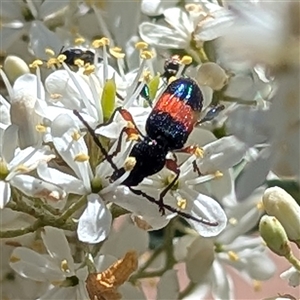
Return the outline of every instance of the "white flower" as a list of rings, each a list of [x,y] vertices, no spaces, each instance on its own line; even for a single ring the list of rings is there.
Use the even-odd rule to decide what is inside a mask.
[[[252,237],[243,235],[255,226],[262,213],[262,209],[258,209],[257,204],[261,199],[253,196],[241,204],[235,204],[235,206],[227,209],[227,213],[229,221],[226,227],[220,235],[213,239],[209,239],[195,236],[185,236],[175,241],[175,250],[174,254],[177,261],[184,261],[186,265],[187,274],[191,281],[197,284],[195,291],[183,299],[193,299],[197,295],[202,295],[203,299],[210,290],[215,299],[234,299],[234,289],[233,282],[229,274],[227,274],[227,266],[234,268],[249,284],[254,280],[267,280],[274,274],[275,266],[266,253],[266,249],[260,237]]]
[[[23,247],[16,248],[13,252],[10,259],[10,267],[22,276],[37,281],[46,282],[50,285],[50,289],[42,296],[38,299],[88,299],[87,292],[85,286],[85,279],[87,275],[87,268],[77,269],[72,257],[68,242],[62,230],[50,227],[45,227],[42,233],[42,239],[49,255],[42,255],[30,249]]]
[[[280,276],[282,279],[287,280],[290,286],[295,287],[299,286],[300,284],[300,271],[296,269],[296,268],[292,266],[291,268],[283,272]]]
[[[203,42],[217,38],[220,34],[216,30],[217,28],[227,26],[227,23],[230,22],[229,12],[217,5],[207,2],[202,5],[192,4],[186,6],[186,10],[176,7],[169,8],[165,9],[163,13],[165,18],[164,20],[170,27],[165,26],[148,22],[142,23],[139,27],[140,34],[143,40],[150,44],[161,48],[170,49],[185,49],[185,51],[199,61],[199,58],[195,51],[195,49],[191,47],[192,42],[196,42],[198,47],[201,47]]]

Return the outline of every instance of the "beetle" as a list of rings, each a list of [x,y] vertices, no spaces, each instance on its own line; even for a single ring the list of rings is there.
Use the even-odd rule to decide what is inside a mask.
[[[128,177],[121,183],[129,188],[132,193],[143,197],[159,206],[159,211],[164,215],[165,209],[178,214],[183,217],[192,219],[210,226],[217,226],[218,223],[200,219],[164,203],[163,198],[176,182],[179,177],[179,169],[175,162],[168,164],[167,155],[169,151],[179,150],[183,148],[199,117],[203,106],[203,95],[197,83],[192,78],[179,78],[170,83],[165,90],[156,103],[146,121],[146,135],[134,145],[129,155],[135,158],[136,162]],[[143,181],[143,179],[160,171],[166,164],[174,171],[176,175],[168,186],[161,192],[158,200],[141,191],[133,188]],[[86,127],[103,154],[114,170],[111,176],[111,180],[115,181],[125,173],[125,168],[118,168],[113,161],[112,157],[100,142],[93,130],[85,120],[81,116],[78,111],[74,110],[74,113]],[[129,112],[120,107],[112,115],[111,119],[112,121],[117,111],[123,116],[125,120],[130,120],[135,125]]]

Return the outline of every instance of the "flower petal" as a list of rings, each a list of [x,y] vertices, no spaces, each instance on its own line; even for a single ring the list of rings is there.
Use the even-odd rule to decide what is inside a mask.
[[[179,293],[179,285],[177,275],[177,271],[173,270],[167,270],[161,277],[159,282],[157,286],[157,293],[156,300],[173,299],[178,299]]]
[[[0,209],[3,209],[5,206],[10,200],[11,195],[11,191],[10,184],[6,182],[1,180],[0,183]]]
[[[77,230],[78,238],[80,241],[88,243],[98,243],[106,239],[110,231],[111,226],[112,218],[111,214],[102,200],[98,195],[94,194],[90,194],[87,198],[88,199],[87,206],[80,218],[79,221]]]

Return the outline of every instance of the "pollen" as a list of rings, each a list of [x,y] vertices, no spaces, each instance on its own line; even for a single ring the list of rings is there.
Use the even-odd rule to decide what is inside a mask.
[[[262,290],[262,286],[261,282],[257,280],[253,280],[253,287],[255,292],[258,292]]]
[[[51,49],[50,48],[46,48],[45,50],[45,54],[49,55],[50,56],[55,56],[55,52]]]
[[[216,179],[221,178],[223,177],[223,173],[219,171],[216,171],[214,174],[214,176]]]
[[[186,55],[182,57],[180,61],[181,64],[187,65],[191,64],[193,60],[191,56]]]
[[[15,256],[11,256],[10,258],[10,262],[13,263],[19,262],[21,259],[20,258]]]
[[[36,68],[44,64],[43,63],[41,60],[38,59],[34,61],[30,64],[29,65],[30,68]]]
[[[84,43],[85,41],[86,40],[82,37],[79,37],[74,40],[75,45],[79,46],[80,45]]]
[[[103,38],[95,40],[92,42],[92,46],[95,48],[98,48],[103,47],[110,44],[110,42],[108,38],[104,37]]]
[[[117,292],[117,288],[125,282],[129,277],[137,268],[138,264],[137,254],[134,250],[126,253],[124,257],[116,262],[103,272],[99,273],[90,273],[86,280],[86,285],[88,293],[91,299],[101,299],[105,300],[112,299],[116,300],[121,299],[121,295]]]
[[[109,51],[111,55],[118,59],[123,59],[125,57],[125,53],[123,53],[121,48],[117,47],[113,47],[115,48],[110,48]]]
[[[189,4],[185,5],[185,7],[186,11],[191,12],[199,13],[199,12],[203,11],[203,7],[201,5],[190,3],[192,4]]]
[[[181,210],[185,210],[187,206],[187,200],[182,198],[178,199],[177,200],[177,205]]]
[[[171,76],[168,81],[168,85],[169,84],[176,80],[177,78],[175,76]]]
[[[90,158],[89,156],[83,153],[81,153],[77,154],[74,158],[74,161],[79,162],[84,162],[89,160]]]
[[[140,41],[141,42],[137,42],[135,45],[135,48],[139,50],[143,50],[148,48],[148,44],[146,42]]]
[[[143,79],[146,80],[144,81],[148,83],[152,80],[152,76],[150,71],[146,70],[143,72]]]
[[[141,58],[146,60],[151,59],[155,56],[153,54],[152,52],[147,50],[143,50],[140,55]]]
[[[62,271],[66,273],[70,273],[70,271],[67,260],[65,260],[65,259],[61,261],[60,267]]]
[[[139,136],[138,134],[134,133],[129,133],[127,139],[127,141],[138,141],[140,137]]]
[[[125,172],[126,171],[131,171],[134,167],[136,163],[136,158],[132,157],[128,157],[125,162],[124,165]]]
[[[230,260],[233,261],[234,261],[234,262],[239,260],[239,257],[237,253],[233,251],[228,251],[227,253]]]
[[[45,133],[46,131],[46,126],[42,125],[43,124],[38,124],[38,126],[37,124],[35,128],[37,132],[41,133]]]

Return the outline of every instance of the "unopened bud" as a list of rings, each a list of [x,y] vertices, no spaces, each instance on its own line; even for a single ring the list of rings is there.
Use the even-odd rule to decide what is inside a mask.
[[[266,215],[261,218],[259,225],[259,231],[261,236],[264,240],[269,248],[275,253],[280,256],[287,256],[290,254],[291,250],[287,235],[283,227],[279,221],[273,216],[268,216]]]
[[[19,77],[30,72],[28,65],[26,64],[24,60],[23,60],[17,56],[12,55],[8,55],[4,62],[4,69],[6,73],[7,76],[11,82],[13,82]]]
[[[284,190],[278,187],[272,187],[267,189],[264,193],[263,198],[263,204],[267,213],[268,214],[276,217],[282,225],[286,232],[289,239],[295,242],[299,245],[300,243],[300,207],[291,195],[290,195]]]

